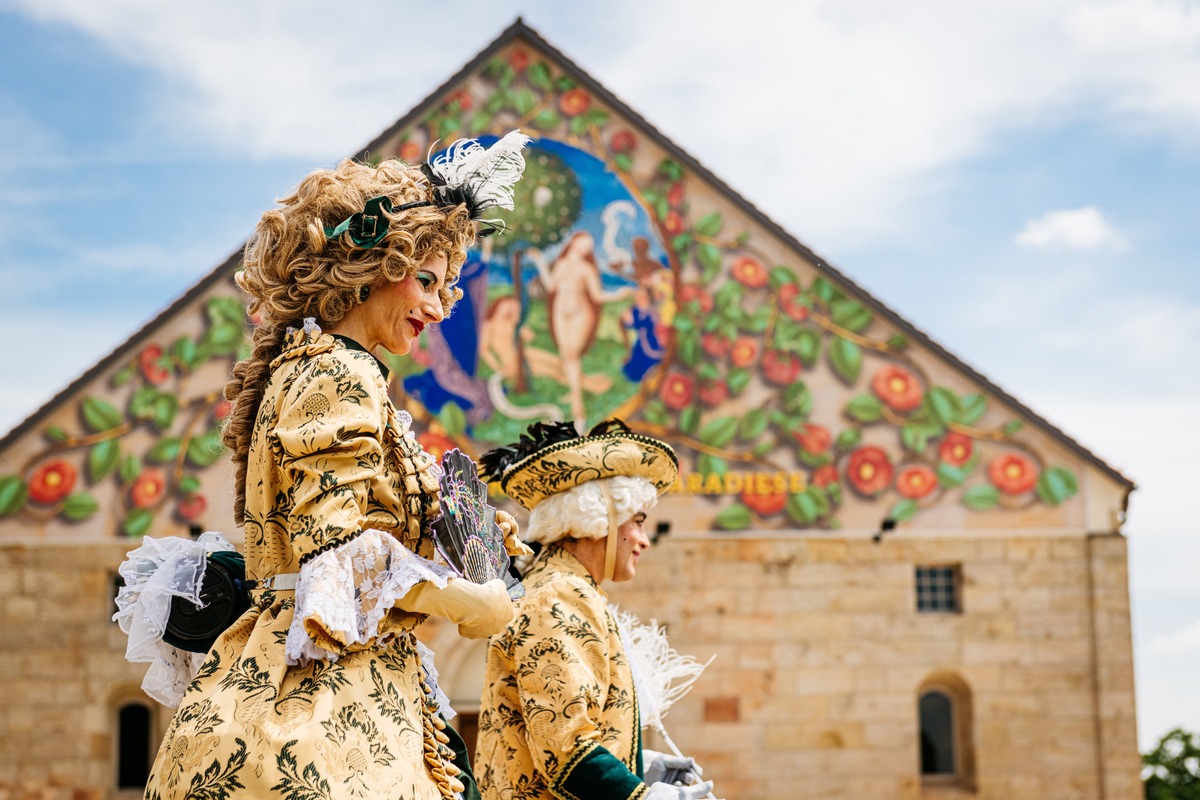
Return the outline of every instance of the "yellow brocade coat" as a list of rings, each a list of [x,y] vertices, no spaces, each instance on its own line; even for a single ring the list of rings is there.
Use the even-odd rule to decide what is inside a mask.
[[[475,773],[484,800],[578,800],[585,798],[624,799],[642,797],[640,723],[633,678],[617,624],[597,583],[577,559],[558,545],[549,545],[524,580],[526,595],[515,603],[516,613],[508,628],[490,639],[479,723]]]
[[[437,510],[438,488],[432,458],[410,437],[406,415],[398,415],[388,398],[382,367],[368,355],[314,329],[291,333],[275,362],[259,409],[249,453],[245,516],[245,554],[248,579],[300,572],[298,590],[252,590],[253,606],[219,637],[181,701],[156,758],[146,792],[147,800],[229,800],[233,798],[388,798],[392,800],[449,799],[460,786],[422,663],[422,651],[411,632],[424,617],[394,608],[396,588],[380,590],[392,566],[411,552],[431,558],[432,542],[420,533]],[[300,604],[303,624],[292,624]]]

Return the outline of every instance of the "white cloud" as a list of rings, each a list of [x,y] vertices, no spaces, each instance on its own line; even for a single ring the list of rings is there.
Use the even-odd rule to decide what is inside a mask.
[[[1098,250],[1126,250],[1129,246],[1128,241],[1112,225],[1098,208],[1093,205],[1077,209],[1049,211],[1036,219],[1030,220],[1014,239],[1016,243],[1024,246],[1043,249]]]
[[[1200,651],[1200,618],[1176,633],[1156,637],[1146,648],[1146,652],[1153,655],[1169,655],[1191,651]]]

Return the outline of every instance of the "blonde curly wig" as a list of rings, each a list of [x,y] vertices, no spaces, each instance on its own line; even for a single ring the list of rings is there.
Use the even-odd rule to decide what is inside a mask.
[[[363,209],[368,199],[387,195],[396,205],[430,199],[430,186],[419,168],[391,158],[375,166],[344,160],[334,169],[316,170],[303,179],[293,192],[278,201],[280,206],[264,213],[245,249],[242,268],[234,279],[249,296],[248,312],[260,320],[254,331],[251,357],[237,363],[223,394],[234,406],[222,436],[235,464],[235,520],[243,524],[247,457],[253,424],[270,373],[268,364],[280,353],[287,327],[300,327],[303,318],[314,317],[323,328],[336,325],[353,305],[360,288],[386,281],[397,282],[413,274],[427,258],[443,252],[449,261],[440,297],[444,313],[448,315],[462,291],[454,287],[477,230],[465,206],[444,207],[424,206],[386,214],[391,224],[381,243],[370,249],[357,248],[346,235],[330,241],[324,231]]]

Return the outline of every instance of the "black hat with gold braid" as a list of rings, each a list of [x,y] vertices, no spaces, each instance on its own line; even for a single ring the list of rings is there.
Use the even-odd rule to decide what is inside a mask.
[[[663,494],[674,482],[678,472],[678,460],[673,448],[665,442],[633,432],[624,422],[613,418],[596,425],[584,436],[580,436],[571,422],[539,422],[534,424],[513,444],[494,449],[480,456],[480,474],[486,480],[499,483],[505,494],[523,507],[531,510],[547,497],[596,479],[621,476],[646,478]]]

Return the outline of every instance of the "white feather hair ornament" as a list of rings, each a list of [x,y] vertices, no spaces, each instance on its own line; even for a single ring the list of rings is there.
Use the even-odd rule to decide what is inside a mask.
[[[644,625],[635,614],[610,605],[609,609],[617,623],[634,679],[642,725],[653,729],[661,736],[676,756],[683,756],[666,731],[663,720],[670,708],[686,694],[715,656],[702,664],[690,656],[680,654],[670,645],[664,628],[658,626],[655,619]]]
[[[482,224],[480,235],[487,235],[505,230],[503,221],[496,219],[483,219],[481,214],[493,208],[513,209],[515,185],[524,172],[525,162],[522,151],[531,138],[515,129],[486,148],[473,139],[459,139],[443,153],[421,167],[432,186],[439,205],[465,204],[472,218]]]

